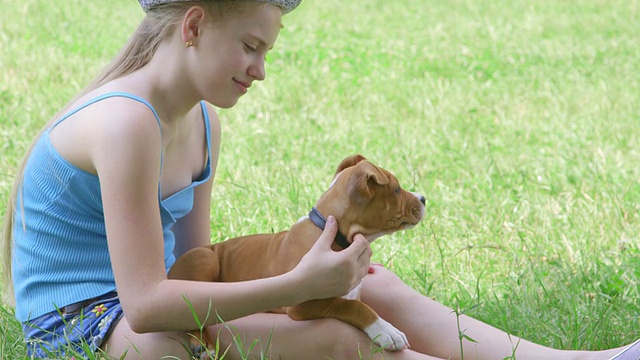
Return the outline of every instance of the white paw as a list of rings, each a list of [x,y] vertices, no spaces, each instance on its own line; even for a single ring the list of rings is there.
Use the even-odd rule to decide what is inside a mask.
[[[405,334],[386,321],[378,317],[378,320],[364,330],[367,335],[372,339],[374,343],[388,350],[396,351],[403,350],[409,347],[409,344]]]

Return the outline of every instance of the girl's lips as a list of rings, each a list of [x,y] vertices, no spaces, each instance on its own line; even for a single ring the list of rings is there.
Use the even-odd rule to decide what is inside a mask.
[[[239,89],[242,94],[245,94],[248,90],[248,89],[251,85],[247,83],[242,82],[234,79],[234,83],[235,83],[237,88]]]

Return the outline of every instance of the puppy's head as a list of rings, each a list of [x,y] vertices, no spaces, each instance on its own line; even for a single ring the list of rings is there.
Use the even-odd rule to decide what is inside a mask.
[[[401,187],[396,177],[390,172],[375,165],[360,155],[354,155],[344,159],[338,167],[331,186],[323,195],[316,206],[325,216],[334,215],[338,222],[340,230],[347,238],[350,243],[356,233],[361,233],[371,242],[381,236],[412,227],[419,223],[424,216],[425,206],[425,199],[422,195],[407,191]]]

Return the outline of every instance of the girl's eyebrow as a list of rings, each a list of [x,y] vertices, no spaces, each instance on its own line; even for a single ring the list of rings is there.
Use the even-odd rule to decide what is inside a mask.
[[[257,36],[256,35],[248,34],[249,38],[250,37],[257,42],[258,42],[259,45],[266,46],[266,42],[264,40]]]
[[[259,45],[265,46],[267,45],[265,41],[261,38],[258,36],[248,33],[248,36],[252,38],[256,41],[257,41]],[[284,27],[284,25],[281,21],[280,26],[281,29],[285,28]],[[273,46],[271,46],[268,50],[274,49],[273,48]]]

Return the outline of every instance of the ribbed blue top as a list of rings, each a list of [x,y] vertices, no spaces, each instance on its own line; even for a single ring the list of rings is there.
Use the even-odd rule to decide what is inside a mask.
[[[35,145],[25,167],[23,182],[18,195],[14,214],[13,235],[14,242],[12,268],[16,298],[16,318],[22,322],[33,319],[67,305],[99,296],[116,289],[108,251],[100,186],[98,177],[75,166],[63,158],[51,144],[49,134],[50,130],[76,112],[96,102],[113,97],[125,97],[145,104],[153,112],[160,127],[160,120],[155,110],[146,100],[130,94],[117,92],[105,94],[90,101],[62,117],[43,133]],[[161,199],[160,180],[158,187],[158,198],[163,228],[165,266],[167,271],[175,261],[174,253],[175,237],[171,230],[176,221],[193,209],[194,187],[208,180],[212,173],[211,162],[210,124],[205,104],[201,103],[206,132],[208,159],[201,178],[165,199]],[[163,154],[159,154],[162,162]]]

